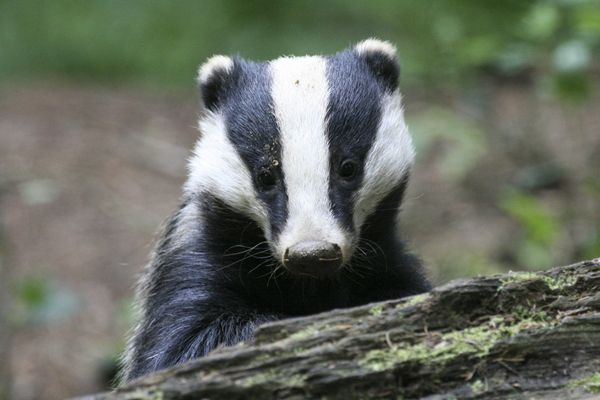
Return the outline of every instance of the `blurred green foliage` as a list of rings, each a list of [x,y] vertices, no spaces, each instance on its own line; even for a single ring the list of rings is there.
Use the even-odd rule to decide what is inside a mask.
[[[31,325],[54,322],[73,315],[77,308],[77,300],[74,294],[69,290],[56,282],[37,276],[30,276],[23,279],[15,285],[13,296],[13,309],[10,315],[15,326]]]
[[[524,193],[512,192],[505,196],[501,204],[502,208],[514,218],[520,222],[528,239],[542,246],[550,246],[555,242],[557,234],[560,225],[554,216],[547,209],[541,201],[530,195]]]
[[[585,245],[583,253],[583,259],[590,259],[600,257],[600,229],[597,228],[595,233]]]
[[[562,229],[559,219],[537,198],[524,192],[510,191],[503,198],[500,205],[503,210],[520,224],[522,231],[515,244],[517,263],[522,266],[527,266],[532,269],[547,269],[557,257],[556,246]]]
[[[408,121],[417,151],[424,153],[436,143],[440,147],[445,147],[436,158],[436,166],[439,170],[439,174],[449,181],[459,183],[485,153],[486,145],[486,137],[480,126],[466,116],[441,107],[431,106],[413,116],[409,116]]]
[[[189,86],[198,64],[213,53],[239,53],[248,57],[267,59],[283,54],[324,53],[335,51],[366,37],[376,36],[394,41],[399,46],[406,85],[434,86],[464,83],[482,70],[511,75],[532,69],[540,70],[546,79],[544,87],[576,98],[589,90],[586,73],[600,45],[600,9],[599,0],[504,0],[500,2],[465,0],[434,0],[425,2],[382,0],[364,2],[339,0],[321,1],[313,0],[293,1],[175,0],[171,1],[67,0],[1,0],[0,8],[0,80],[48,77],[129,82],[171,86]]]
[[[487,276],[501,273],[506,271],[506,268],[498,263],[487,255],[471,251],[467,252],[463,251],[451,251],[438,261],[441,268],[437,269],[434,276],[436,282],[447,282],[453,279],[475,276]]]

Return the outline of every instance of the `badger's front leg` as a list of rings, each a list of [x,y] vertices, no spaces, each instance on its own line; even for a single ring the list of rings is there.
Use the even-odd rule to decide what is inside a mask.
[[[171,332],[171,337],[165,337],[162,352],[165,356],[163,360],[164,365],[157,365],[158,369],[177,364],[206,355],[211,351],[220,346],[230,346],[242,341],[246,341],[253,338],[255,329],[263,323],[279,319],[274,315],[261,313],[241,307],[232,308],[225,310],[220,307],[215,307],[211,310],[207,310],[197,318],[191,318],[187,321],[183,320],[175,321],[172,327],[168,328]]]
[[[133,359],[128,363],[131,367],[129,371],[125,371],[125,379],[130,380],[139,376],[188,361],[192,359],[204,356],[214,349],[220,346],[228,346],[251,339],[257,326],[263,323],[279,319],[276,315],[251,310],[230,298],[221,298],[218,304],[212,301],[206,302],[191,302],[187,305],[177,301],[168,304],[164,304],[154,312],[147,313],[143,323],[138,329],[135,340],[132,344],[134,348],[132,355]]]

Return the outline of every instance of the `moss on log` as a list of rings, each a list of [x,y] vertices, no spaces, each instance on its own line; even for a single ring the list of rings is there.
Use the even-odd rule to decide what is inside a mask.
[[[539,273],[517,273],[453,281],[424,295],[271,323],[259,328],[254,341],[215,351],[208,357],[137,380],[112,392],[88,397],[99,400],[128,399],[299,399],[313,398],[376,399],[408,399],[417,398],[440,399],[468,398],[487,399],[540,398],[592,398],[600,394],[600,258]]]

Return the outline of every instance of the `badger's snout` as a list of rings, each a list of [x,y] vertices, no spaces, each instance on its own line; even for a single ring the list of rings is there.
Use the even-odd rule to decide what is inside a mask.
[[[302,241],[291,246],[286,249],[284,254],[283,261],[284,265],[291,271],[300,274],[309,275],[315,277],[329,276],[334,275],[342,264],[343,260],[342,251],[338,245],[324,241],[314,241]]]

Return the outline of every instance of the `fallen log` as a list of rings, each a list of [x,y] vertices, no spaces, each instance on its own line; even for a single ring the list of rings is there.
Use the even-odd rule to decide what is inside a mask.
[[[216,350],[210,356],[142,378],[111,392],[87,397],[98,400],[135,399],[275,399],[337,398],[354,399],[420,398],[437,399],[466,398],[489,399],[519,398],[538,399],[598,398],[600,394],[600,258],[538,273],[525,272],[453,281],[427,294],[267,324],[259,328],[254,341]]]

